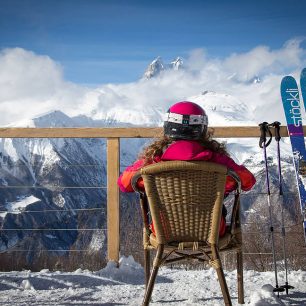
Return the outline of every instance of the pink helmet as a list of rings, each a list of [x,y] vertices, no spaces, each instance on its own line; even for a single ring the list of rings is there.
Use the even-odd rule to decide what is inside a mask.
[[[166,114],[166,118],[164,122],[164,134],[172,138],[179,139],[183,139],[196,140],[201,138],[207,133],[208,118],[204,110],[200,106],[192,102],[185,101],[176,103],[170,107]]]

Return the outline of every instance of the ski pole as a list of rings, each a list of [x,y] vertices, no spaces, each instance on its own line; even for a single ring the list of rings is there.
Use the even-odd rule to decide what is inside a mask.
[[[288,290],[290,289],[294,289],[294,287],[289,285],[288,282],[288,270],[287,265],[286,244],[286,235],[284,223],[284,208],[282,202],[281,205],[281,216],[282,236],[282,244],[284,261],[285,271],[285,285],[280,286],[286,290],[286,294],[288,295]],[[275,122],[271,124],[275,129],[275,139],[277,143],[277,150],[278,168],[279,188],[279,194],[281,198],[283,198],[282,177],[281,167],[280,154],[280,138],[281,140],[280,131],[280,122],[275,121]]]
[[[259,144],[260,148],[263,148],[265,165],[266,178],[267,194],[269,213],[270,230],[271,238],[271,243],[273,259],[274,266],[275,278],[276,285],[273,291],[278,293],[283,291],[286,289],[282,288],[279,288],[278,284],[277,271],[276,259],[275,254],[274,233],[274,231],[272,219],[272,212],[270,194],[271,196],[270,190],[269,177],[268,166],[266,148],[271,142],[272,138],[272,134],[270,130],[267,122],[264,122],[260,124],[259,125],[261,133]],[[266,133],[270,134],[269,135],[269,140],[267,141]]]

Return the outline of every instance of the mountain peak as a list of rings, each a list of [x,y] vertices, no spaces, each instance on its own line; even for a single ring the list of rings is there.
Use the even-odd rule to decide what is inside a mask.
[[[163,71],[168,70],[176,70],[176,71],[182,68],[183,64],[183,62],[182,58],[178,57],[176,58],[168,64],[165,64],[160,56],[159,56],[151,62],[148,66],[142,78],[149,79],[158,75]]]
[[[33,121],[36,127],[69,127],[73,126],[73,122],[70,117],[61,111],[57,110],[54,110],[33,118]]]
[[[178,70],[182,68],[183,64],[183,59],[179,57],[178,57],[172,61],[171,64],[173,70]]]
[[[159,56],[151,62],[146,70],[144,74],[144,78],[149,79],[161,73],[165,68],[161,57]]]

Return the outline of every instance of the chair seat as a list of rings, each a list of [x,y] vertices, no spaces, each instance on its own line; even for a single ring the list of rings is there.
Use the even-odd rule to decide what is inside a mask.
[[[235,248],[240,248],[241,246],[242,239],[241,238],[241,230],[240,228],[236,228],[233,233],[230,233],[229,229],[227,229],[226,234],[219,238],[219,250],[221,251],[225,251],[228,249],[232,250]],[[152,232],[149,239],[149,243],[148,248],[152,247],[156,249],[158,245],[158,243],[155,235]],[[165,250],[167,251],[171,251],[171,250],[180,248],[180,242],[175,242],[175,241],[165,245]],[[194,250],[195,242],[184,242],[182,246],[184,250]],[[210,251],[210,247],[208,243],[206,242],[196,242],[199,248],[201,248],[209,253]]]

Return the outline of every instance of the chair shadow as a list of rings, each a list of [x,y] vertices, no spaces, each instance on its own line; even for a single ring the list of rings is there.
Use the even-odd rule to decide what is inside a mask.
[[[211,301],[212,298],[210,297],[206,298],[202,298],[198,299],[200,301],[206,302]],[[213,298],[214,300],[218,300],[222,301],[224,300],[222,296],[218,297],[214,296]],[[232,302],[234,299],[232,296],[231,298]]]
[[[285,301],[288,302],[288,305],[306,305],[306,294],[305,292],[291,291],[293,290],[289,291],[288,295],[284,295],[280,296],[280,299]],[[298,299],[300,300],[295,300]]]
[[[154,297],[153,300],[156,303],[164,304],[168,304],[175,303],[175,305],[179,305],[177,303],[185,302],[188,300],[186,299],[181,299],[165,300],[166,299],[162,300],[154,300]]]
[[[119,302],[113,303],[95,303],[95,301],[89,301],[91,304],[89,305],[102,306],[113,306],[128,305],[124,303],[117,303]],[[60,303],[60,302],[55,305],[60,306],[72,306],[70,305],[79,306],[83,306],[85,305],[84,302],[78,302],[80,303],[74,302],[73,303],[73,304],[68,302],[66,303]],[[50,306],[50,303],[48,302],[39,302],[39,305],[40,306],[48,305]],[[33,305],[38,305],[38,304],[30,304]],[[87,302],[86,300],[86,304],[88,304],[88,301]],[[0,304],[1,306],[1,302]]]

